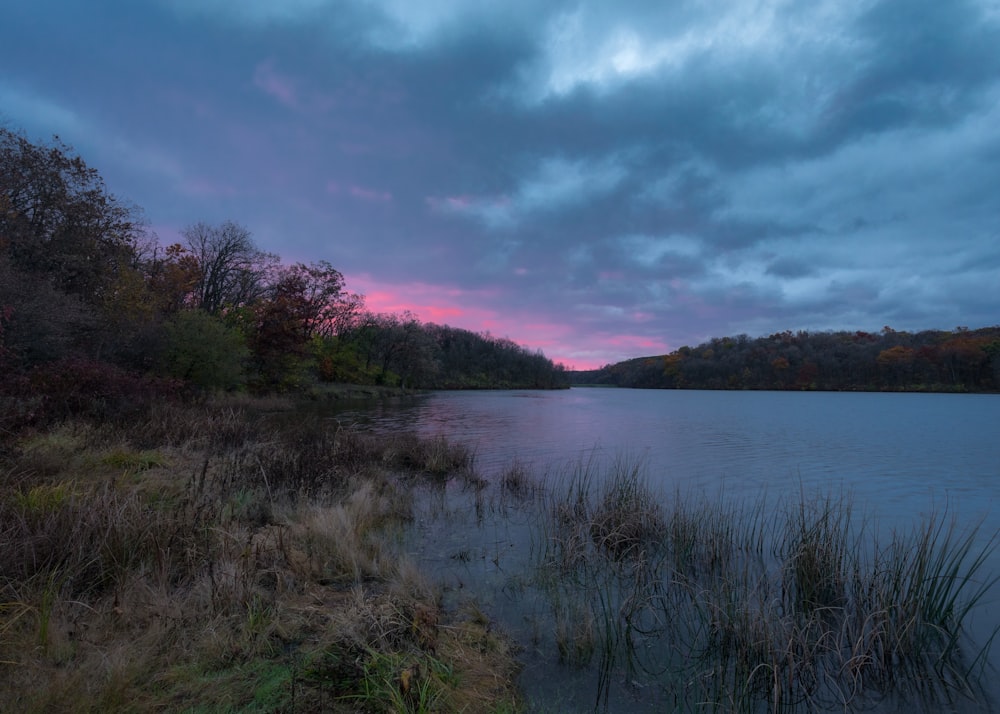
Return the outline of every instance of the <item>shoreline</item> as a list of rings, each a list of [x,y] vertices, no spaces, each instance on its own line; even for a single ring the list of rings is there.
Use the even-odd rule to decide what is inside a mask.
[[[518,711],[515,647],[474,604],[460,611],[444,609],[441,592],[399,548],[397,534],[411,517],[409,492],[420,483],[471,474],[471,455],[461,447],[406,435],[377,438],[315,421],[285,426],[258,411],[279,405],[273,398],[255,401],[259,417],[247,418],[248,399],[222,397],[209,404],[151,404],[146,416],[126,423],[70,421],[21,437],[2,465],[0,565],[6,576],[0,584],[0,699],[21,711],[189,709],[259,711],[359,710]],[[337,391],[339,398],[372,392],[349,388]]]

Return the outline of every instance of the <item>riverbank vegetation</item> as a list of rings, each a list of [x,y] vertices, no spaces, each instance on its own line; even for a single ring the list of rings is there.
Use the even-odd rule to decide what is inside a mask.
[[[513,643],[477,608],[445,610],[440,591],[405,553],[400,535],[411,516],[411,490],[423,483],[475,480],[469,451],[442,440],[403,435],[377,438],[340,427],[335,421],[288,420],[286,412],[253,415],[227,402],[194,406],[160,401],[126,419],[69,419],[42,431],[24,432],[4,453],[0,466],[0,696],[5,712],[189,711],[504,712],[517,710]]]
[[[885,328],[880,332],[784,332],[754,339],[746,335],[713,339],[696,347],[684,346],[667,355],[632,359],[590,371],[570,373],[573,384],[643,388],[797,390],[1000,392],[1000,326],[979,329],[931,330],[913,333]]]
[[[144,223],[140,210],[110,193],[99,174],[62,142],[34,143],[19,133],[0,128],[0,399],[26,401],[80,375],[113,381],[141,376],[174,381],[197,390],[308,391],[329,383],[367,384],[410,388],[555,388],[568,386],[561,366],[504,338],[420,322],[414,315],[377,314],[365,309],[364,297],[349,290],[342,274],[326,261],[288,264],[256,246],[248,229],[230,220],[217,225],[193,223],[182,231],[183,241],[163,246]]]

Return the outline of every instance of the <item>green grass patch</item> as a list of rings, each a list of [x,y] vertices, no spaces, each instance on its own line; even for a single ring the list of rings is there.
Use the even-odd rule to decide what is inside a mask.
[[[11,497],[14,507],[18,509],[28,518],[39,518],[55,512],[67,506],[74,494],[74,488],[72,482],[61,482],[57,483],[43,483],[20,490],[14,492]]]
[[[133,474],[164,466],[168,463],[165,457],[157,451],[149,450],[137,451],[125,448],[116,448],[101,457],[100,462],[107,466],[113,467],[128,474]]]
[[[175,670],[171,677],[175,680],[162,694],[164,700],[176,702],[175,710],[189,714],[234,714],[246,712],[260,714],[282,711],[293,711],[292,706],[296,694],[295,687],[296,670],[289,662],[278,660],[255,659],[223,669],[207,672],[199,670],[195,665]]]

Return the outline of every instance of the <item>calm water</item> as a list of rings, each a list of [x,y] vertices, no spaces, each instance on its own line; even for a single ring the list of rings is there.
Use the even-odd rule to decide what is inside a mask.
[[[411,429],[426,435],[442,434],[471,444],[477,449],[477,464],[486,477],[507,465],[514,456],[544,471],[592,454],[643,456],[654,479],[671,488],[675,485],[715,492],[722,483],[728,492],[754,494],[765,488],[769,493],[843,485],[885,517],[910,518],[948,503],[972,517],[992,515],[1000,490],[1000,396],[982,395],[573,389],[566,391],[438,392],[400,403],[384,403],[368,411],[345,414],[342,418],[386,429]],[[991,523],[1000,528],[1000,513]]]
[[[655,390],[574,389],[555,392],[442,392],[341,414],[340,419],[380,430],[410,430],[466,442],[476,449],[478,471],[489,480],[518,459],[543,483],[583,460],[611,461],[618,457],[641,458],[651,483],[668,494],[677,489],[735,498],[849,492],[858,508],[875,518],[881,529],[907,528],[928,514],[946,509],[968,524],[982,520],[983,543],[1000,529],[996,500],[1000,494],[1000,396],[989,395],[663,391]],[[552,671],[542,666],[551,659],[531,613],[533,595],[516,577],[530,559],[531,544],[529,515],[504,510],[503,518],[472,516],[469,496],[454,492],[429,499],[420,522],[420,546],[414,553],[448,585],[452,595],[470,591],[517,636],[526,641],[524,686],[532,700],[557,701],[556,710],[587,709],[593,699],[573,694],[587,689],[588,672]],[[1000,623],[1000,592],[995,591],[974,619],[975,628],[985,633]],[[1000,555],[993,554],[989,570],[1000,574]],[[629,702],[628,710],[641,710],[642,702]],[[993,651],[993,661],[1000,661],[1000,646]]]

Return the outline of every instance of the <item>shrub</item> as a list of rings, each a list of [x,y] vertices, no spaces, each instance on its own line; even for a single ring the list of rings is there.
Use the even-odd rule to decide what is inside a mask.
[[[196,310],[183,310],[174,315],[166,326],[166,345],[159,359],[159,369],[163,374],[183,380],[203,389],[233,390],[245,384],[244,367],[249,356],[245,340],[238,330],[228,327],[220,320],[204,312]]]
[[[0,423],[0,428],[13,433],[30,426],[42,426],[75,417],[114,420],[130,419],[147,408],[151,402],[171,400],[183,393],[183,385],[175,380],[145,377],[101,361],[82,358],[67,358],[38,365],[25,374],[9,377],[0,384],[0,399],[7,408]]]

